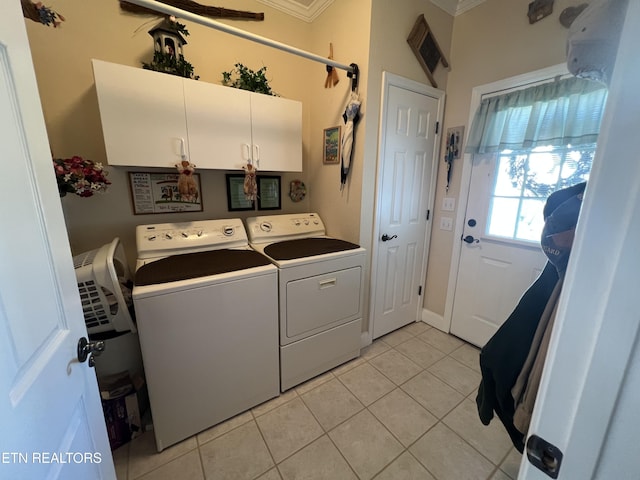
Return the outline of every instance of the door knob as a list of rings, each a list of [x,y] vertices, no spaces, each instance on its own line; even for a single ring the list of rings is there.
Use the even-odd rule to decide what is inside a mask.
[[[469,235],[468,235],[465,237],[461,239],[468,244],[479,243],[479,239],[475,239],[473,236]]]
[[[384,242],[391,240],[398,237],[396,236],[398,235],[394,235],[390,237],[386,234],[386,233],[382,235],[381,240]]]
[[[104,341],[88,341],[86,337],[81,337],[78,342],[77,351],[77,357],[79,362],[84,362],[89,358],[89,366],[94,368],[95,364],[94,356],[100,355],[104,350],[106,345]]]

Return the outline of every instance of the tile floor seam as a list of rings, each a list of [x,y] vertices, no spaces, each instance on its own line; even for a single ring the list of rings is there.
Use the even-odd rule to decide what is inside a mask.
[[[271,467],[264,472],[260,473],[256,478],[256,479],[268,472],[271,468],[276,467],[277,469],[278,462],[276,462],[275,458],[272,451],[260,426],[256,418],[255,417],[253,421],[257,429],[264,444],[265,445],[273,463]],[[281,478],[283,476],[279,473]]]
[[[440,423],[447,428],[457,436],[465,443],[490,463],[496,467],[496,469],[499,469],[502,462],[509,454],[510,450],[508,450],[506,454],[499,463],[495,463],[489,458],[475,447],[460,434],[455,430],[443,421],[446,416],[444,416]]]
[[[180,458],[181,458],[190,453],[194,450],[198,450],[198,456],[199,454],[199,448],[196,441],[196,447],[187,451],[182,454],[172,458],[159,465],[138,475],[131,478],[131,480],[137,480],[143,477],[164,467],[170,463]],[[129,472],[127,472],[127,479],[129,476]]]
[[[204,462],[202,457],[202,453],[200,449],[200,446],[197,447],[198,452],[198,456],[200,463],[202,474],[202,478],[205,480],[206,480],[207,477],[206,472],[204,466]]]
[[[340,455],[345,461],[348,466],[354,474],[357,479],[360,480],[360,476],[357,473],[355,469],[348,460],[338,446],[334,441],[329,434],[329,432],[326,432],[325,434],[329,440],[336,449]],[[337,426],[333,428],[337,428]]]

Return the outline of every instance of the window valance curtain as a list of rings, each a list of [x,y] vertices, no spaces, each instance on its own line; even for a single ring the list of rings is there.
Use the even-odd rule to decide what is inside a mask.
[[[483,99],[475,115],[467,142],[466,153],[494,153],[507,149],[513,150],[528,149],[539,146],[548,146],[577,145],[596,142],[607,97],[606,85],[593,81],[572,77],[551,82]]]

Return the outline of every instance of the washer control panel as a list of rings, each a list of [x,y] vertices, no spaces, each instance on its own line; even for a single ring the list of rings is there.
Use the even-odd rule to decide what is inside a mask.
[[[250,243],[271,243],[288,239],[303,238],[325,235],[325,228],[323,223],[319,216],[315,213],[303,213],[299,214],[290,214],[252,217],[246,219],[247,231]]]
[[[136,227],[136,243],[139,259],[227,248],[237,248],[247,246],[248,240],[245,229],[240,219],[224,219],[220,220],[208,220],[179,223],[171,223],[140,225]]]

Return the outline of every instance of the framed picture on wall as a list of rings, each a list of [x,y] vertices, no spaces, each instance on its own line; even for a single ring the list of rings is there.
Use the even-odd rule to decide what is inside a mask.
[[[129,172],[130,189],[134,215],[145,214],[177,213],[186,212],[198,212],[203,211],[203,207],[200,183],[200,175],[195,173],[189,176],[190,187],[189,194],[180,194],[179,181],[180,175],[176,173],[163,173]]]
[[[245,197],[244,186],[245,174],[226,174],[226,179],[227,201],[229,211],[236,211],[255,210],[255,203],[253,200],[249,200]]]
[[[337,126],[324,129],[323,134],[323,164],[335,164],[340,163],[341,145],[341,126]]]
[[[281,191],[280,176],[257,175],[258,197],[258,210],[276,210],[281,209]]]

